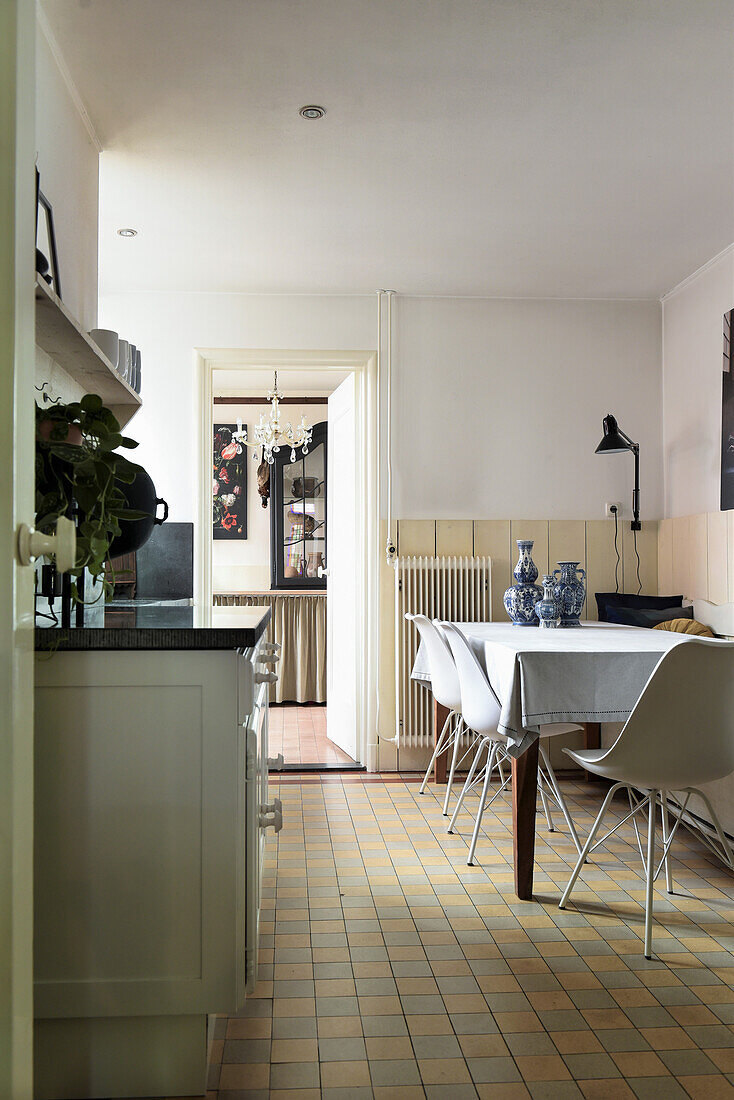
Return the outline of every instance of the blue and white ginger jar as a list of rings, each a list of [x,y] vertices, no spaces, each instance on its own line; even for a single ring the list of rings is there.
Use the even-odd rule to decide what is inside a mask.
[[[586,588],[585,584],[586,572],[580,566],[578,561],[561,561],[553,572],[554,584],[554,595],[560,606],[561,627],[580,627],[580,616],[586,596]]]
[[[543,597],[535,604],[535,610],[541,628],[555,628],[560,626],[560,606],[554,594],[553,574],[545,574],[543,578]]]
[[[518,560],[513,573],[517,583],[506,590],[503,599],[506,612],[514,625],[523,626],[538,626],[538,620],[535,610],[535,605],[543,597],[543,591],[535,582],[538,576],[538,570],[532,558],[533,540],[516,540],[519,554]]]

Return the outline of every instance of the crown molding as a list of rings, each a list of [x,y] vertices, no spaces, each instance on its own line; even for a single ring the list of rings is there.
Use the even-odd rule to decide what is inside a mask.
[[[697,269],[675,286],[661,296],[660,301],[662,303],[686,288],[711,269],[734,252],[734,243],[732,243]]]
[[[58,67],[61,76],[93,146],[99,155],[103,150],[103,145],[69,70],[57,41],[48,21],[46,14],[41,5],[40,0],[36,1],[36,19]]]

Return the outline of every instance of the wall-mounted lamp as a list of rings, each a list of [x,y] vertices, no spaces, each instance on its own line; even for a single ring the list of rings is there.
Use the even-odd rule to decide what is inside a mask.
[[[607,414],[603,419],[603,437],[596,449],[596,454],[615,454],[630,450],[633,454],[635,466],[634,473],[634,484],[632,504],[633,514],[633,519],[631,523],[631,531],[641,531],[641,524],[639,516],[640,494],[639,467],[639,444],[634,442],[619,428],[616,418],[611,414]]]

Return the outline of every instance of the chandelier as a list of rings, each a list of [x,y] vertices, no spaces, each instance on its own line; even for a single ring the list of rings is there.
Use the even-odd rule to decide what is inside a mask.
[[[266,398],[271,404],[271,412],[267,422],[262,414],[260,420],[253,428],[253,440],[247,438],[247,428],[243,429],[241,419],[237,419],[237,431],[233,433],[233,439],[250,447],[262,448],[264,459],[271,465],[274,461],[274,454],[278,452],[282,446],[291,446],[290,462],[296,462],[296,448],[302,448],[304,456],[307,452],[312,439],[313,427],[306,425],[305,414],[301,419],[301,423],[294,428],[291,422],[281,425],[279,404],[284,395],[278,391],[277,378],[277,371],[274,371],[274,388],[267,393]]]

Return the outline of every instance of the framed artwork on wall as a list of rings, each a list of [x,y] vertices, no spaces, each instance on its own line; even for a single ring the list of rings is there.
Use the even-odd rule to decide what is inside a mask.
[[[40,188],[40,176],[37,168],[36,171],[36,270],[61,300],[61,288],[53,213],[51,205]]]
[[[731,342],[734,323],[734,308],[725,314],[723,320],[722,402],[721,472],[721,485],[720,506],[722,510],[734,509],[734,379]]]
[[[218,540],[243,540],[247,538],[247,455],[245,447],[233,439],[233,433],[236,429],[236,424],[213,424],[213,539]]]

